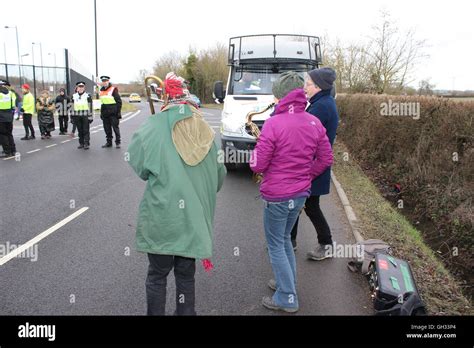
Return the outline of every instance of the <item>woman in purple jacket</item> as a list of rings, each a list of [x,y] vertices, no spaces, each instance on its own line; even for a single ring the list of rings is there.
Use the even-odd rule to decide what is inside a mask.
[[[295,256],[290,237],[291,230],[304,205],[306,198],[310,195],[311,181],[326,170],[334,162],[331,146],[326,134],[326,130],[318,119],[305,111],[307,102],[303,87],[304,79],[295,72],[285,72],[272,84],[276,105],[274,115],[266,121],[250,162],[250,167],[254,172],[264,174],[260,190],[264,203],[264,227],[270,260],[275,278],[269,281],[269,287],[276,291],[272,298],[264,297],[262,303],[266,308],[296,313],[299,307],[296,291],[296,265]]]

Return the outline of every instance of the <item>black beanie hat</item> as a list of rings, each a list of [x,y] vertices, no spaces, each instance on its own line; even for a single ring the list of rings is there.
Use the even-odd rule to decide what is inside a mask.
[[[308,74],[312,80],[317,86],[323,90],[327,90],[332,89],[334,81],[336,80],[336,73],[332,68],[326,67],[325,68],[315,69],[310,71]]]

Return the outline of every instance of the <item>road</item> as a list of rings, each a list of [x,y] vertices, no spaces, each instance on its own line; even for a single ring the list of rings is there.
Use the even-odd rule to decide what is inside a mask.
[[[0,315],[145,315],[145,280],[147,269],[147,257],[133,249],[137,211],[145,185],[134,173],[124,159],[133,132],[150,116],[147,103],[140,103],[139,112],[127,113],[121,123],[122,149],[102,149],[105,138],[100,119],[94,119],[90,151],[77,150],[77,139],[58,135],[57,129],[50,140],[19,141],[23,133],[20,121],[15,121],[15,140],[21,157],[0,161],[1,208],[0,213],[0,246],[24,244],[84,207],[89,208],[80,215],[48,235],[37,244],[37,259],[34,263],[31,258],[13,258],[0,266]],[[242,168],[237,171],[228,173],[223,187],[218,196],[215,223],[213,271],[207,274],[198,262],[196,278],[196,292],[197,312],[202,315],[282,315],[261,307],[261,297],[272,294],[266,283],[273,275],[266,251],[262,222],[263,205],[258,196],[258,186],[252,182],[250,169]],[[337,258],[316,262],[306,260],[305,253],[316,244],[315,232],[307,217],[301,214],[297,256],[300,315],[369,315],[373,313],[366,283],[362,276],[350,273],[346,267],[347,259]],[[341,204],[333,186],[331,195],[322,198],[322,204],[337,243],[350,244],[354,241]],[[204,116],[217,133],[216,141],[220,142],[218,131],[220,110],[202,109]],[[174,309],[174,279],[170,273],[167,312],[172,315]]]

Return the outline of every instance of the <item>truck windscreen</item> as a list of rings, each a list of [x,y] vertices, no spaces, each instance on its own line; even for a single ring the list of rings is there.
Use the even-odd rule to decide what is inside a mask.
[[[301,66],[295,66],[279,67],[275,68],[275,66],[244,66],[241,68],[233,68],[232,70],[231,79],[229,87],[229,94],[236,95],[272,95],[272,88],[273,82],[277,80],[280,74],[285,71],[294,70],[300,73],[303,78],[304,73],[312,69],[311,67]]]

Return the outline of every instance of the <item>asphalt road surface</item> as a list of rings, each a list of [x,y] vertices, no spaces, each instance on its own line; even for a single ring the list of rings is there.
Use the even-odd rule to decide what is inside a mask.
[[[126,150],[133,133],[149,116],[148,103],[137,104],[140,112],[126,113],[121,123],[122,149],[101,148],[105,138],[100,118],[96,118],[92,124],[91,147],[89,151],[77,150],[78,140],[68,136],[59,136],[57,129],[50,140],[19,141],[24,134],[21,121],[15,121],[14,132],[20,158],[0,160],[0,253],[0,283],[0,315],[144,315],[146,310],[145,283],[148,262],[145,255],[134,250],[135,227],[138,208],[145,185],[134,173],[125,160]],[[229,172],[218,198],[215,221],[213,271],[207,274],[198,261],[196,279],[196,302],[198,315],[282,315],[262,308],[261,297],[272,295],[266,283],[273,276],[265,246],[262,215],[263,205],[258,196],[258,186],[252,182],[250,169],[244,167],[234,172]],[[298,273],[299,315],[372,315],[372,310],[367,283],[361,275],[351,273],[346,269],[347,258],[334,258],[318,262],[306,260],[305,254],[316,244],[316,235],[308,218],[303,213],[300,221],[297,256]],[[322,205],[337,244],[350,244],[354,241],[342,207],[333,186],[332,193],[322,198]],[[37,244],[37,253],[24,254],[2,263],[2,256],[12,250],[13,245],[22,245],[36,237],[42,238]],[[216,132],[216,141],[220,142],[219,138],[220,110],[202,109],[205,117]],[[171,272],[168,282],[168,298],[167,313],[172,314],[174,310],[174,280]],[[74,214],[79,215],[70,221],[64,220]]]

